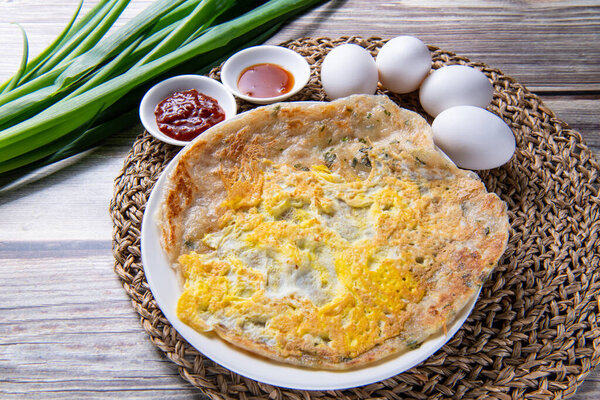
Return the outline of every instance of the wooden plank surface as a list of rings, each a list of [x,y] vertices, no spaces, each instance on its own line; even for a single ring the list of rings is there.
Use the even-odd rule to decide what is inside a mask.
[[[131,130],[119,133],[75,163],[41,180],[0,195],[0,317],[0,398],[128,398],[159,399],[200,398],[199,392],[180,378],[174,365],[163,357],[148,340],[113,269],[111,250],[112,227],[108,212],[114,179],[120,170],[125,156],[141,127],[137,126]],[[389,38],[402,34],[416,35],[424,41],[500,69],[540,95],[546,104],[561,118],[581,133],[598,158],[600,151],[600,3],[592,1],[370,1],[348,0],[327,2],[288,25],[267,42],[274,43],[303,36],[330,36],[355,35]],[[5,80],[16,70],[21,51],[20,32],[8,22],[19,22],[28,32],[32,55],[41,51],[64,26],[77,4],[77,0],[0,0],[0,80]],[[579,389],[574,400],[600,399],[600,373],[596,369]],[[151,3],[147,0],[133,0],[117,26]],[[87,1],[83,7],[88,10],[96,1]]]

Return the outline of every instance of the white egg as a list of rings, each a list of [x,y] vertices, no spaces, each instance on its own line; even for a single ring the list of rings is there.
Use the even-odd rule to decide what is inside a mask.
[[[400,36],[390,40],[380,49],[376,59],[376,63],[379,74],[379,80],[383,86],[392,92],[397,93],[408,93],[417,89],[430,70],[432,61],[430,52],[426,45],[419,39],[411,36]]]
[[[434,140],[435,144],[461,168],[477,170],[491,169],[501,166],[510,160],[515,150],[515,138],[509,126],[500,118],[491,112],[475,106],[455,106],[442,111],[434,120],[432,126]]]
[[[493,87],[490,81],[484,73],[471,67],[460,65],[451,65],[436,70],[427,77],[422,83],[419,94],[421,105],[427,113],[434,117],[444,110],[453,106],[468,105],[485,108],[489,105],[493,97]]]
[[[377,88],[378,80],[378,74],[375,61],[371,55],[363,48],[354,44],[345,44],[336,47],[329,52],[323,61],[321,68],[321,79],[323,88],[330,99],[335,99],[355,94],[374,94]]]

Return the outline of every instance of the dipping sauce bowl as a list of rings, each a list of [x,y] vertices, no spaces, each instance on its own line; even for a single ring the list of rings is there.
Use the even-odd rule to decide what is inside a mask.
[[[175,93],[195,89],[200,93],[215,99],[224,112],[226,120],[237,114],[237,105],[235,99],[229,90],[216,80],[200,75],[180,75],[165,80],[152,87],[144,96],[140,104],[139,114],[141,122],[147,131],[156,138],[167,143],[180,146],[184,146],[193,140],[185,141],[172,138],[161,132],[158,126],[155,114],[155,110],[158,104]]]
[[[302,89],[307,83],[310,77],[310,68],[308,62],[299,54],[285,47],[268,45],[261,45],[259,46],[250,47],[232,55],[224,64],[221,71],[221,80],[224,86],[236,96],[251,103],[260,104],[267,104],[282,101],[292,96]],[[263,65],[268,64],[276,67],[271,69],[276,72],[278,68],[288,72],[293,78],[293,84],[286,92],[279,95],[268,97],[256,97],[247,95],[241,90],[239,85],[242,74],[251,67]],[[255,84],[260,85],[261,83],[258,79]],[[268,80],[263,83],[268,86]]]

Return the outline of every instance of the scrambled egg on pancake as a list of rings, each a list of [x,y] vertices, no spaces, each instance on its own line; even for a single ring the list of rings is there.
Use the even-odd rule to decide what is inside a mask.
[[[361,137],[340,138],[337,145],[352,149],[357,157],[331,156],[335,151],[325,151],[321,163],[292,163],[272,157],[243,157],[237,166],[217,169],[223,187],[214,226],[194,238],[189,229],[182,237],[188,250],[179,255],[177,264],[185,283],[177,308],[177,316],[185,323],[200,331],[214,331],[223,338],[239,346],[274,359],[306,366],[340,369],[368,363],[405,349],[413,348],[432,334],[443,330],[483,283],[506,246],[508,224],[505,205],[494,195],[486,193],[481,182],[470,173],[457,169],[434,149],[392,139],[372,143]]]

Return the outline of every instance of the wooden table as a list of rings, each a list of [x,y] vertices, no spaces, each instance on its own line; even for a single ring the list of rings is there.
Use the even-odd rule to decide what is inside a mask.
[[[103,145],[71,165],[43,179],[0,195],[0,398],[197,398],[200,393],[179,377],[177,370],[148,340],[113,269],[111,249],[111,223],[108,211],[113,182],[136,135],[142,131],[141,125],[131,130],[117,133]],[[558,116],[582,133],[598,159],[600,151],[600,3],[592,1],[530,1],[510,2],[498,0],[435,1],[431,0],[379,1],[350,0],[329,2],[311,11],[284,28],[267,42],[276,43],[295,37],[356,35],[389,38],[403,34],[415,35],[426,42],[488,64],[515,78],[541,97]],[[16,70],[21,54],[20,32],[8,22],[20,22],[29,34],[31,55],[40,52],[65,25],[76,6],[78,0],[0,0],[0,80],[4,81]],[[600,399],[600,368],[590,374],[573,399]],[[117,25],[129,19],[151,2],[139,0],[132,2]],[[89,1],[83,6],[86,11],[97,1]]]

